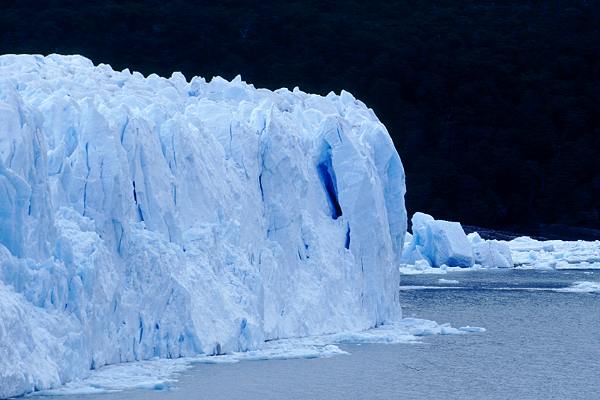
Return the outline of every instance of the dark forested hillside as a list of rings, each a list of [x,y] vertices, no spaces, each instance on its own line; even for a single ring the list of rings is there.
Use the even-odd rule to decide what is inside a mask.
[[[0,0],[0,53],[78,53],[120,69],[128,67],[146,74],[153,72],[169,76],[173,70],[181,70],[189,79],[192,75],[233,77],[238,74],[257,86],[272,88],[300,86],[301,90],[325,94],[345,88],[373,108],[390,132],[407,170],[409,213],[418,210],[469,224],[527,230],[546,223],[600,228],[600,1],[461,1],[449,0],[427,1],[277,1],[243,2],[225,1],[143,0],[67,1]]]

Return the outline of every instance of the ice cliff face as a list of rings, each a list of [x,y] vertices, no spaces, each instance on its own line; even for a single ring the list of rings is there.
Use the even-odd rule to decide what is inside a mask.
[[[0,56],[0,398],[58,385],[105,364],[150,358],[222,353],[257,348],[267,339],[365,329],[399,317],[397,261],[401,255],[406,227],[404,170],[387,132],[371,110],[347,93],[322,97],[284,89],[272,92],[235,80],[193,78],[189,83],[177,72],[169,79],[115,70],[78,56],[6,56]]]

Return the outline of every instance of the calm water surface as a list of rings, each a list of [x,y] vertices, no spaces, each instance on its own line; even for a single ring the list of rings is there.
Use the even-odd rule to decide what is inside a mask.
[[[352,354],[323,359],[283,360],[244,362],[236,364],[198,365],[182,374],[178,382],[171,389],[164,391],[132,391],[102,395],[66,396],[63,400],[185,399],[371,399],[600,399],[600,293],[563,293],[545,290],[518,290],[522,288],[546,289],[567,287],[578,281],[600,282],[600,271],[469,271],[439,275],[403,276],[402,286],[459,286],[463,289],[443,289],[401,290],[404,315],[451,323],[455,326],[483,326],[488,332],[478,334],[427,337],[419,344],[340,346]],[[439,283],[439,278],[457,280],[458,284]]]

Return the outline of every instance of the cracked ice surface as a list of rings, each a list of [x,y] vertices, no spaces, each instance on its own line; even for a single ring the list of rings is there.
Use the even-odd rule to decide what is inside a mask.
[[[81,56],[0,56],[0,398],[50,388],[87,375],[92,368],[128,361],[228,353],[262,348],[265,340],[363,330],[400,318],[397,269],[406,230],[404,170],[385,127],[366,106],[346,92],[323,97],[298,91],[256,89],[237,78],[233,80],[194,78],[189,82],[177,72],[169,79],[113,70],[107,65],[96,66]]]

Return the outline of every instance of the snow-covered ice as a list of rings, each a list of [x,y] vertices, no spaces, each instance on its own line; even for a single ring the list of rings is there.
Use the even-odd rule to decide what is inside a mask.
[[[371,110],[347,92],[320,96],[294,91],[257,89],[237,78],[230,82],[218,77],[208,82],[197,77],[188,82],[179,72],[167,79],[98,65],[80,56],[0,56],[0,398],[53,387],[82,377],[104,365],[130,361],[239,352],[259,349],[269,340],[345,331],[356,332],[401,318],[398,300],[399,265],[406,229],[404,169],[388,133]]]

